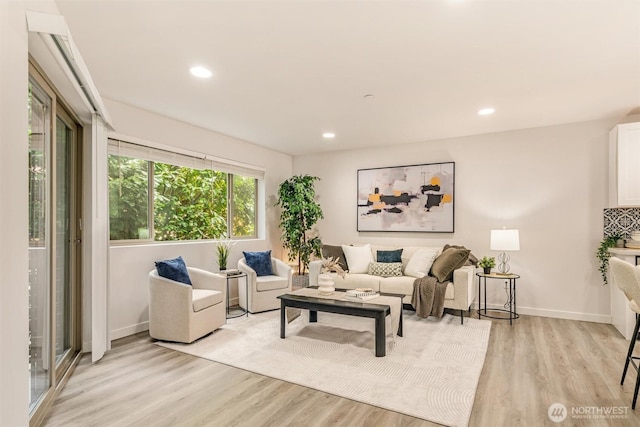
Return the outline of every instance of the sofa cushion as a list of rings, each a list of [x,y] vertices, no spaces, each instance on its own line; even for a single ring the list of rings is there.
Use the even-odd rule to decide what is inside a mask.
[[[383,277],[402,276],[402,262],[371,262],[369,268],[368,274]]]
[[[341,246],[323,245],[321,250],[323,259],[327,259],[331,257],[335,260],[337,260],[341,268],[345,271],[349,270],[346,260],[344,252]]]
[[[465,265],[468,259],[470,251],[466,249],[449,248],[442,252],[434,261],[430,272],[432,276],[436,277],[439,282],[451,281],[453,276],[453,271]]]
[[[423,249],[420,249],[415,252],[406,265],[404,272],[405,275],[415,278],[420,278],[426,276],[429,272],[435,260],[439,253],[439,250],[435,248],[427,248]]]
[[[279,276],[273,275],[266,276],[261,276],[256,278],[256,289],[258,292],[267,291],[286,288],[288,287],[288,278],[284,278]]]
[[[353,246],[341,245],[344,252],[347,264],[348,264],[350,273],[368,273],[369,264],[374,261],[371,251],[370,245],[367,244],[363,246]]]
[[[271,250],[267,251],[257,252],[251,252],[243,251],[244,256],[246,264],[255,271],[257,276],[264,276],[273,275],[272,266],[271,254]]]
[[[376,261],[379,263],[402,263],[402,255],[403,249],[398,249],[396,250],[378,250],[377,252]]]
[[[469,257],[465,265],[470,265],[476,267],[478,263],[478,259],[474,254],[470,252]],[[443,248],[443,251],[448,249],[450,248],[463,249],[467,249],[466,247],[457,245],[450,245],[446,244]]]
[[[435,250],[439,254],[441,251],[442,247],[427,247],[421,246],[423,247],[413,246],[404,246],[403,249],[402,258],[403,268],[403,272],[404,272],[408,263],[413,255],[420,250],[427,249],[431,249]]]
[[[380,279],[380,292],[403,294],[406,296],[403,302],[407,304],[411,303],[411,297],[413,294],[413,286],[415,278],[407,276],[402,276],[398,277],[389,277]],[[450,281],[447,285],[445,295],[445,300],[454,300],[454,284]]]
[[[373,288],[375,291],[379,291],[381,277],[367,274],[361,274],[347,273],[344,278],[337,276],[334,280],[334,286],[339,289]]]
[[[203,289],[192,289],[192,301],[193,311],[197,312],[222,302],[222,292],[213,290]]]
[[[189,285],[192,285],[185,262],[181,256],[174,259],[157,261],[154,263],[159,276],[175,281]]]

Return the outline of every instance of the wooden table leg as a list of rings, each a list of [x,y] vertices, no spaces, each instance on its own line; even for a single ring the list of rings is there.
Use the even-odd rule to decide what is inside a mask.
[[[386,354],[386,323],[385,321],[386,317],[385,313],[381,312],[376,315],[375,320],[375,353],[376,357],[384,357]]]
[[[281,300],[281,311],[280,322],[281,320],[280,329],[280,336],[283,340],[285,337],[286,315],[286,305],[284,300]]]

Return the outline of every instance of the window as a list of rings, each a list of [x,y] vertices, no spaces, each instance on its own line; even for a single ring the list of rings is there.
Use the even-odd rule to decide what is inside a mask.
[[[201,170],[154,162],[154,236],[156,241],[213,239],[228,234],[227,219],[227,174],[222,172],[210,170]]]
[[[237,237],[247,237],[256,235],[256,208],[257,180],[253,178],[237,175],[233,175],[233,179],[231,180],[232,186],[233,201],[232,206],[232,236]]]
[[[150,210],[149,197],[149,173],[150,161],[115,155],[109,155],[108,163],[109,179],[110,239],[114,240],[149,239]]]
[[[257,237],[257,202],[258,178],[262,176],[260,172],[221,162],[164,151],[121,141],[109,140],[109,159],[110,237],[112,241],[132,240],[161,241],[212,239],[228,236],[235,238],[246,238]]]

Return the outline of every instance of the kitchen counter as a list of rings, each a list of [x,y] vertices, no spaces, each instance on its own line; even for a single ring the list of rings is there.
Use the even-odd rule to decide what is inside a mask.
[[[620,256],[640,256],[640,249],[625,248],[621,248],[615,247],[613,248],[609,248],[608,251],[612,254],[614,254]]]

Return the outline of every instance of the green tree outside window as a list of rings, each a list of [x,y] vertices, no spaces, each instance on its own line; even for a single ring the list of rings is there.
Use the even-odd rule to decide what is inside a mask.
[[[152,239],[158,241],[217,239],[230,234],[235,237],[251,237],[256,235],[256,209],[257,179],[206,169],[197,169],[115,155],[108,157],[109,183],[110,240],[141,240]],[[229,218],[227,201],[230,191],[232,195],[233,218]],[[150,198],[150,179],[152,193]]]

